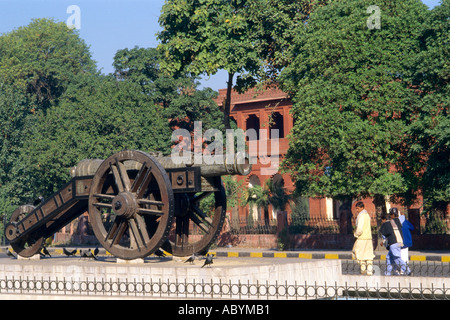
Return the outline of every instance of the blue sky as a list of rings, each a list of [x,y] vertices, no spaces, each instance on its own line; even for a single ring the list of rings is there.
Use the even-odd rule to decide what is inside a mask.
[[[145,47],[157,47],[156,33],[160,30],[158,19],[164,0],[0,0],[0,34],[11,31],[21,26],[28,25],[33,18],[53,18],[57,21],[66,21],[72,15],[66,11],[70,5],[77,5],[81,11],[80,19],[81,23],[80,35],[90,47],[91,53],[99,68],[106,74],[113,71],[112,63],[115,53],[122,48]],[[208,86],[216,90],[226,87],[227,76],[223,71],[202,81],[202,86]],[[428,7],[432,8],[440,3],[440,0],[422,0]]]

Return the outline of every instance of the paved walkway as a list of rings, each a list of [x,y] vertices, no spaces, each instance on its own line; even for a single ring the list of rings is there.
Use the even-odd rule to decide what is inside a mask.
[[[216,256],[237,257],[256,257],[279,258],[293,258],[316,259],[336,259],[347,260],[352,259],[351,251],[347,250],[301,250],[301,249],[289,251],[280,251],[273,249],[241,248],[216,248],[209,251],[218,255]],[[411,261],[433,261],[450,262],[450,251],[417,251],[409,250],[409,256]],[[386,258],[387,250],[375,251],[376,256],[375,259],[385,260]]]
[[[261,248],[225,248],[222,247],[209,249],[209,252],[219,257],[242,258],[291,258],[314,259],[329,259],[352,260],[351,250],[303,250],[302,249],[287,251],[279,251],[275,249]],[[410,261],[427,261],[450,262],[450,251],[418,251],[410,250],[409,253]],[[63,255],[63,247],[49,247],[48,250],[52,255]],[[375,251],[376,256],[374,260],[386,260],[387,250]],[[95,247],[82,247],[68,246],[67,249],[73,249],[75,248],[85,250],[90,248],[94,251]],[[99,248],[99,255],[109,255],[104,248]],[[5,254],[8,247],[0,247],[0,253]]]

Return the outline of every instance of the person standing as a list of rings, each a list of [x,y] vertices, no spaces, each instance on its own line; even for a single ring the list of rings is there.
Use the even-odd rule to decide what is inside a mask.
[[[399,267],[401,273],[405,273],[409,274],[409,270],[407,269],[406,264],[401,258],[401,249],[403,246],[403,240],[402,227],[399,219],[398,218],[398,211],[396,208],[392,208],[389,210],[390,220],[383,223],[379,231],[386,240],[386,247],[389,251],[386,257],[386,261],[387,265],[385,275],[390,276],[393,270],[393,265]]]
[[[398,211],[399,217],[399,222],[400,220],[402,226],[403,242],[403,246],[401,249],[401,257],[403,261],[407,264],[409,263],[409,252],[408,248],[412,247],[412,240],[411,231],[415,230],[414,229],[414,226],[406,219],[405,215]],[[396,210],[398,209],[396,208],[391,208]]]
[[[363,202],[358,201],[355,206],[358,214],[356,220],[356,229],[354,235],[356,239],[353,247],[352,254],[353,259],[355,259],[360,266],[360,270],[361,274],[373,275],[373,260],[375,256],[374,253],[372,240],[371,223],[370,217],[368,213],[365,209]]]

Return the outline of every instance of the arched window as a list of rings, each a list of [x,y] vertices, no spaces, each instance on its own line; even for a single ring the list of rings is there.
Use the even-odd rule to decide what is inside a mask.
[[[256,135],[258,141],[259,139],[260,121],[258,117],[256,115],[252,114],[247,118],[246,123],[246,130],[253,129],[256,131]],[[250,140],[250,137],[249,138]]]
[[[248,186],[250,188],[256,185],[259,186],[261,186],[261,183],[259,177],[255,175],[251,175],[249,179]]]
[[[272,138],[272,129],[278,129],[279,131],[279,138],[284,138],[284,123],[283,114],[282,116],[279,112],[275,112],[272,114],[272,118],[270,128],[270,138]]]

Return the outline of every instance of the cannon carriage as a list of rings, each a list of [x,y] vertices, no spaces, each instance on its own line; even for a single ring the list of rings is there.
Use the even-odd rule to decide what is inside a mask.
[[[178,164],[170,157],[155,157],[145,152],[134,150],[126,150],[115,154],[104,160],[96,159],[84,160],[70,170],[72,179],[55,193],[37,206],[27,205],[21,206],[14,211],[9,222],[5,227],[5,235],[15,252],[24,257],[30,257],[39,252],[45,240],[88,210],[90,223],[98,241],[110,254],[125,260],[144,258],[161,248],[175,256],[186,256],[194,254],[204,254],[220,233],[224,222],[226,209],[226,195],[221,179],[221,175],[247,175],[252,168],[244,154],[237,154],[230,163],[226,157],[218,164]],[[210,213],[203,211],[201,205],[212,193],[214,205]],[[193,230],[197,231],[194,236]]]

